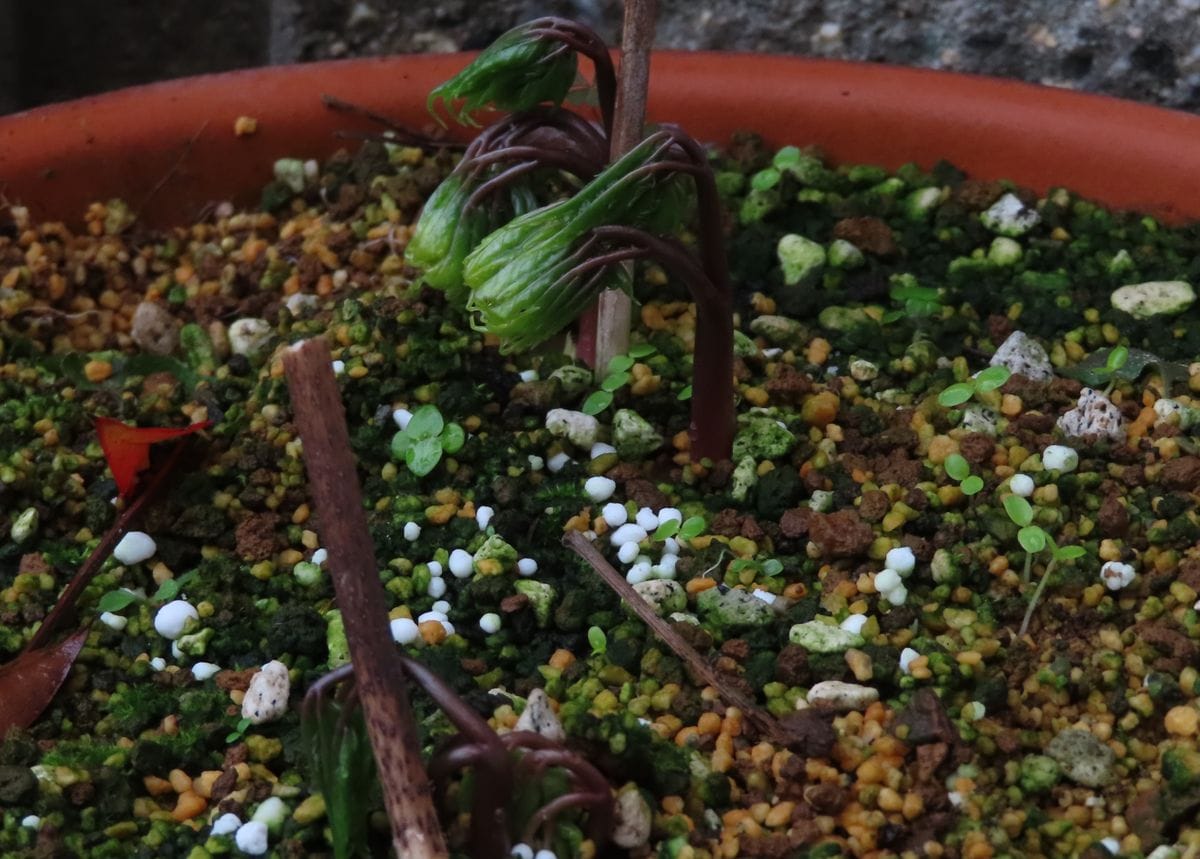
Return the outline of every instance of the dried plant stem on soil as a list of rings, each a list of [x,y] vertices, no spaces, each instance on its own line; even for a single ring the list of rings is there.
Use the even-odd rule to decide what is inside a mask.
[[[727,704],[738,707],[743,713],[767,739],[787,743],[791,738],[775,718],[721,678],[720,674],[661,617],[652,608],[581,532],[571,531],[563,537],[563,543],[582,558],[625,602],[628,606],[677,657],[684,661],[693,674],[705,683],[714,687]]]
[[[321,537],[329,552],[329,565],[338,603],[346,620],[345,627],[367,729],[375,755],[385,803],[393,830],[393,844],[398,856],[426,859],[449,856],[433,804],[430,783],[422,764],[404,678],[389,631],[384,607],[388,604],[379,578],[339,392],[331,366],[332,356],[324,340],[309,340],[292,347],[283,358],[290,395],[303,447],[305,464],[321,527]]]
[[[650,51],[653,41],[657,11],[657,0],[626,0],[623,19],[622,50],[613,127],[610,143],[610,160],[615,160],[630,150],[641,140],[645,121],[650,64]],[[581,358],[590,361],[600,374],[604,373],[610,360],[628,350],[631,310],[630,297],[620,290],[606,290],[581,318],[579,350]]]

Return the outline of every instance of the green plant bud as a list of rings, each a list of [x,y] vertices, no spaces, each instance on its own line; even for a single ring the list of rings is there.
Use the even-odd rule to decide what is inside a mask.
[[[432,114],[437,101],[443,101],[451,117],[461,124],[477,125],[470,113],[488,107],[513,112],[526,110],[546,102],[561,104],[575,80],[577,71],[577,58],[573,51],[563,50],[560,42],[535,34],[535,21],[519,26],[505,33],[478,55],[474,61],[452,78],[432,90],[427,105]]]

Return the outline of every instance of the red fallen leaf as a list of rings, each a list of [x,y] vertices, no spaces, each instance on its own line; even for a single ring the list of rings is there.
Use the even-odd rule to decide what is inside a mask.
[[[97,417],[94,422],[101,446],[122,498],[128,498],[137,484],[138,474],[150,465],[150,446],[156,442],[188,435],[211,426],[211,421],[198,422],[182,428],[136,428],[111,418]]]
[[[10,662],[0,666],[0,739],[13,727],[25,728],[31,726],[54,697],[66,679],[88,635],[86,627],[54,645],[23,652]]]

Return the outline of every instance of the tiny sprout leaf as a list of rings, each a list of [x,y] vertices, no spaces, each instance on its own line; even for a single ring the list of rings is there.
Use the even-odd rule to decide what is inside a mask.
[[[761,569],[764,575],[770,577],[777,575],[783,571],[783,563],[777,559],[771,558],[764,562]]]
[[[608,375],[613,375],[623,373],[631,368],[635,362],[635,359],[629,355],[617,355],[612,358],[608,365]]]
[[[628,372],[620,371],[611,373],[602,380],[600,384],[601,389],[608,392],[614,392],[622,387],[630,381],[631,377]]]
[[[975,379],[975,389],[980,392],[987,392],[1000,388],[1009,380],[1011,373],[1008,368],[1002,365],[996,365],[988,368],[980,372]]]
[[[1033,508],[1025,498],[1015,495],[1008,495],[1004,500],[1003,504],[1006,512],[1012,522],[1022,528],[1031,525],[1033,518]]]
[[[426,438],[417,439],[405,453],[405,461],[410,470],[419,476],[427,475],[436,467],[442,456],[442,446],[440,438]]]
[[[98,602],[97,607],[101,612],[119,612],[140,599],[137,595],[126,589],[122,589],[105,593]]]
[[[1018,541],[1022,547],[1028,552],[1035,553],[1042,551],[1046,546],[1047,542],[1047,536],[1045,531],[1038,526],[1031,525],[1021,528],[1018,534]]]
[[[664,540],[674,536],[680,531],[680,521],[673,519],[668,519],[660,524],[653,535],[653,540]]]
[[[648,343],[642,343],[631,346],[628,353],[631,358],[638,359],[648,357],[654,354],[658,351],[656,347]]]
[[[582,411],[586,414],[594,416],[602,412],[610,406],[613,399],[613,394],[609,391],[601,390],[593,393],[586,399],[582,406]]]
[[[754,174],[751,178],[751,189],[759,191],[767,191],[774,187],[779,183],[781,176],[779,170],[773,167],[768,167]]]
[[[964,495],[973,496],[982,490],[984,486],[984,482],[982,478],[977,475],[970,475],[961,482],[960,488]]]
[[[1121,345],[1113,348],[1108,355],[1105,364],[1106,369],[1113,373],[1121,369],[1127,362],[1129,358],[1129,351],[1127,347]]]
[[[1069,545],[1056,548],[1054,555],[1057,560],[1072,560],[1082,557],[1087,554],[1084,547],[1076,545]]]
[[[954,452],[945,458],[944,465],[946,472],[952,479],[960,481],[964,480],[970,473],[970,468],[968,463],[962,455]]]
[[[974,388],[971,384],[965,383],[956,383],[943,390],[938,396],[937,400],[939,404],[945,407],[951,407],[959,405],[970,400],[974,392]]]
[[[444,419],[435,405],[424,405],[416,410],[404,431],[411,439],[416,440],[435,437],[441,433],[444,427]]]
[[[456,423],[451,423],[446,425],[441,434],[440,441],[443,451],[448,454],[453,454],[459,451],[464,445],[466,436],[464,431],[461,426]]]
[[[692,395],[692,385],[689,384],[681,389],[677,397],[678,400],[685,401],[690,399]]]
[[[699,516],[692,516],[685,520],[681,526],[678,533],[681,538],[685,540],[690,540],[700,535],[706,529],[706,523],[703,517]]]
[[[598,626],[593,625],[588,629],[587,636],[588,641],[593,653],[602,655],[606,653],[607,645],[607,638],[605,632]]]
[[[398,431],[393,437],[391,444],[391,454],[394,459],[405,459],[407,451],[412,443],[412,438],[408,435],[406,431]]]

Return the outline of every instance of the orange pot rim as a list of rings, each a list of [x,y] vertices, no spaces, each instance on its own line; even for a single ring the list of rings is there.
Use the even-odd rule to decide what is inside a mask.
[[[737,130],[755,130],[773,144],[817,145],[836,162],[864,162],[894,168],[910,161],[927,167],[944,158],[979,179],[1009,179],[1039,192],[1060,185],[1113,207],[1139,209],[1173,222],[1200,218],[1200,117],[1112,98],[984,77],[872,64],[769,55],[668,52],[653,54],[649,119],[676,122],[701,139],[722,142]],[[146,223],[162,226],[190,219],[220,199],[251,206],[279,157],[320,158],[353,143],[335,135],[379,132],[369,121],[328,110],[319,97],[327,93],[382,113],[415,130],[436,131],[425,106],[428,90],[464,66],[468,54],[359,59],[256,69],[181,79],[133,88],[0,117],[0,201],[26,204],[36,219],[78,220],[90,201],[122,197]],[[238,116],[255,117],[259,131],[243,138],[233,134]]]

